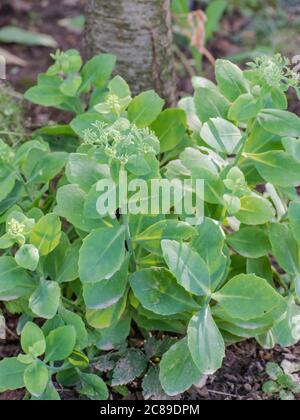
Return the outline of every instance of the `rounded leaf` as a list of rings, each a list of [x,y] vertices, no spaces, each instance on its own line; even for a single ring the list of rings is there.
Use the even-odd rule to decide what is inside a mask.
[[[136,297],[141,303],[143,307],[157,314],[164,315],[172,315],[197,309],[198,305],[191,297],[189,293],[184,288],[178,284],[176,280],[170,272],[163,268],[153,268],[151,269],[147,269],[137,272],[132,275],[130,280],[131,286]]]
[[[270,312],[281,304],[282,298],[265,280],[252,274],[242,274],[233,278],[219,291],[213,295],[213,299],[220,303],[221,306],[230,317],[242,320],[248,320],[262,317]]]
[[[30,236],[30,240],[31,244],[38,248],[40,255],[43,256],[47,255],[56,248],[60,241],[61,235],[61,223],[58,216],[54,214],[48,214],[40,219],[33,229]]]
[[[175,396],[184,392],[190,388],[194,384],[199,382],[204,375],[199,371],[192,359],[188,346],[186,337],[172,346],[164,355],[160,364],[160,373],[159,377],[163,388],[166,393],[171,396]]]
[[[216,372],[222,365],[223,360],[225,356],[225,344],[222,336],[212,316],[209,305],[194,316],[191,320],[188,327],[188,344],[190,352],[194,362],[202,373],[206,375],[210,375]]]

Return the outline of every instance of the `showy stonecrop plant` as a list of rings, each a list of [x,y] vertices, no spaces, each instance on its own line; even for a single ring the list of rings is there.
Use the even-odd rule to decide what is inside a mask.
[[[82,62],[78,52],[56,53],[54,65],[25,96],[34,102],[73,111],[77,114],[70,124],[46,127],[34,134],[35,139],[21,147],[33,152],[9,151],[11,175],[23,193],[14,193],[13,186],[1,197],[2,247],[4,254],[0,259],[0,298],[9,312],[21,314],[18,329],[24,355],[0,362],[0,391],[25,387],[34,399],[58,399],[53,383],[77,388],[79,394],[92,399],[107,398],[106,384],[123,395],[127,392],[124,386],[148,372],[143,381],[144,398],[166,398],[180,394],[222,366],[226,345],[254,337],[264,347],[270,348],[277,344],[290,347],[300,339],[299,317],[300,279],[299,247],[300,241],[300,204],[296,188],[300,183],[300,119],[287,111],[286,80],[280,81],[275,72],[276,84],[261,75],[260,63],[244,73],[229,61],[219,60],[216,66],[216,84],[201,78],[195,78],[196,96],[181,100],[179,109],[162,110],[165,102],[150,90],[133,98],[126,82],[119,75],[109,81],[115,59],[106,55],[97,56],[81,68]],[[205,181],[205,216],[202,224],[192,225],[186,214],[175,215],[171,199],[168,214],[134,214],[124,211],[125,202],[119,202],[105,214],[98,213],[98,181],[111,180],[108,197],[120,189],[120,173],[132,180],[138,178],[147,182],[156,179]],[[64,149],[63,140],[80,138],[80,147],[71,153],[46,151],[48,139],[55,137],[55,148]],[[151,201],[137,187],[132,196],[136,205]],[[133,348],[136,341],[144,348]],[[3,173],[9,168],[2,163]]]

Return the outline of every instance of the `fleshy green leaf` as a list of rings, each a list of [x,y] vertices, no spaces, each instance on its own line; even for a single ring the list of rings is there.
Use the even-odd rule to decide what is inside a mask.
[[[248,228],[243,228],[233,234],[228,236],[227,241],[230,246],[238,253],[243,256],[247,258],[258,258],[262,257],[266,255],[271,251],[271,247],[270,242],[266,233],[262,230],[258,228],[252,227],[246,227]]]
[[[60,301],[61,295],[61,291],[60,287],[57,282],[51,281],[42,281],[40,285],[32,295],[29,300],[29,306],[33,313],[42,318],[47,319],[52,319],[56,315]]]
[[[265,130],[277,135],[284,137],[300,137],[300,118],[296,115],[290,112],[281,110],[271,109],[265,109],[259,113],[259,121],[262,126]]]
[[[116,303],[104,309],[98,310],[88,309],[86,313],[86,319],[89,324],[94,328],[101,330],[102,329],[107,329],[111,327],[116,325],[121,318],[125,311],[127,302],[127,293],[125,293],[123,297]]]
[[[289,187],[298,186],[300,183],[300,173],[299,169],[300,165],[300,162],[290,155],[282,151],[271,151],[266,153],[256,154],[247,154],[247,157],[252,160],[256,168],[259,173],[266,181],[281,187]]]
[[[35,185],[43,183],[46,183],[50,181],[54,178],[61,172],[65,165],[67,160],[67,154],[63,152],[54,152],[48,154],[38,161],[32,172],[28,182],[31,185]]]
[[[64,101],[65,97],[59,89],[62,82],[61,79],[55,76],[40,75],[38,79],[38,84],[25,92],[24,97],[27,100],[35,104],[46,106],[51,106],[56,107],[61,105]]]
[[[90,398],[89,399],[97,401],[107,400],[109,395],[107,387],[104,381],[98,376],[94,374],[81,373],[80,378],[82,382],[82,386],[80,390],[81,395],[85,395]]]
[[[101,332],[99,333],[99,337],[96,342],[96,346],[98,349],[106,351],[119,348],[122,345],[129,335],[131,326],[131,317],[125,312],[122,316],[117,322],[117,323],[107,328],[101,329]]]
[[[221,226],[211,219],[205,218],[202,224],[197,227],[197,234],[192,239],[191,245],[205,261],[211,278],[211,288],[213,292],[221,281],[228,265],[228,258],[224,255],[223,250],[225,243],[225,234]]]
[[[162,153],[169,151],[173,149],[181,142],[186,130],[187,123],[186,118],[185,111],[178,109],[169,109],[162,112],[159,116],[154,122],[151,126],[151,128],[156,134],[160,141],[160,148]]]
[[[109,167],[106,165],[101,165],[94,159],[88,156],[87,154],[74,153],[69,156],[68,164],[66,168],[66,174],[68,181],[72,184],[76,184],[83,190],[88,192],[94,184],[104,177],[109,177]]]
[[[82,82],[79,92],[80,93],[84,92],[92,86],[99,87],[104,86],[109,79],[115,66],[116,62],[116,57],[112,55],[108,54],[102,54],[92,58],[92,59],[85,64],[81,72]]]
[[[110,279],[106,280],[102,280],[96,283],[88,284],[83,284],[83,294],[84,298],[87,308],[92,309],[104,309],[117,303],[121,298],[124,294],[126,290],[128,282],[128,258],[121,268],[121,270],[114,274]]]
[[[236,216],[239,221],[247,225],[261,225],[271,221],[275,215],[275,211],[271,204],[268,200],[263,197],[256,195],[250,195],[241,198],[241,208]]]
[[[22,297],[28,297],[33,292],[37,285],[36,281],[22,268],[18,266],[13,258],[9,257],[0,257],[0,300],[5,301],[12,301]]]
[[[24,387],[24,373],[27,367],[26,365],[21,363],[15,358],[6,358],[0,362],[0,392],[19,389]]]
[[[244,94],[239,97],[231,106],[228,113],[228,118],[233,121],[246,122],[251,119],[255,117],[258,113],[260,108],[259,109],[259,104],[258,100],[254,98],[251,94]]]
[[[128,384],[138,377],[142,375],[145,370],[147,366],[148,362],[144,354],[140,350],[136,349],[129,349],[124,356],[119,359],[113,373],[112,382],[112,386],[123,385]]]
[[[167,395],[163,390],[159,379],[159,367],[157,366],[152,366],[144,377],[142,385],[143,389],[143,395],[146,401],[150,399],[154,400],[166,400],[170,398]]]
[[[144,128],[150,125],[154,121],[155,121],[162,110],[164,105],[164,101],[152,90],[142,93],[133,99],[130,104],[128,110],[128,119],[138,127],[140,128]]]
[[[49,373],[47,368],[40,360],[36,360],[33,364],[27,367],[24,373],[24,383],[26,388],[33,396],[37,397],[41,396],[44,392],[47,386],[49,379]]]
[[[203,87],[197,89],[195,93],[194,99],[196,110],[197,115],[202,123],[206,123],[209,119],[214,118],[226,118],[229,110],[230,105],[229,101],[215,88]]]
[[[288,273],[292,274],[296,274],[300,271],[299,249],[298,245],[296,241],[293,236],[291,231],[287,225],[276,223],[270,225],[269,237],[271,242],[272,247],[272,251],[279,265]]]
[[[80,186],[71,184],[72,185],[66,185],[60,188],[57,193],[57,197],[56,197],[58,206],[55,212],[65,219],[77,228],[85,232],[89,232],[94,229],[104,226],[99,215],[99,219],[90,219],[84,216],[84,207],[87,196],[85,192],[78,187]]]
[[[300,245],[300,202],[292,202],[289,207],[289,211],[288,215],[289,215],[290,226],[294,237],[299,245]]]
[[[91,129],[92,125],[98,122],[103,122],[103,117],[98,113],[94,111],[89,111],[75,117],[70,123],[70,126],[75,133],[80,137],[83,138],[85,130],[90,129]]]
[[[169,220],[167,221],[163,220],[154,224],[148,228],[143,232],[134,237],[134,241],[150,252],[160,255],[161,253],[161,240],[186,240],[193,236],[195,229],[187,223],[175,220]]]
[[[61,265],[58,267],[56,279],[57,283],[63,283],[70,282],[76,280],[79,276],[79,269],[78,264],[79,256],[79,252],[81,245],[81,241],[76,241],[78,242],[73,243],[67,253],[66,253]]]
[[[43,394],[38,397],[33,396],[31,399],[32,400],[53,401],[53,400],[56,401],[61,400],[59,394],[51,381],[50,381],[47,386],[46,389]]]
[[[247,274],[254,274],[258,276],[259,277],[266,279],[270,285],[274,286],[273,277],[273,275],[271,263],[268,257],[261,257],[263,258],[253,259],[248,259],[247,262]]]
[[[277,321],[271,331],[274,338],[275,343],[283,347],[290,347],[298,343],[300,339],[300,331],[299,324],[300,310],[299,306],[294,303],[293,299],[291,299],[288,305],[287,311],[283,317]]]
[[[278,393],[280,391],[280,387],[276,382],[272,381],[267,381],[267,382],[263,384],[263,388],[262,389],[264,393],[271,395]]]
[[[21,340],[21,345],[24,352],[28,354],[31,354],[36,357],[43,355],[46,349],[46,343],[44,335],[42,330],[35,324],[31,322],[27,322],[25,326],[22,331]]]
[[[31,245],[23,245],[17,252],[15,255],[15,259],[18,265],[22,267],[31,271],[35,271],[38,265],[39,261],[39,252],[37,248],[35,246]]]
[[[244,76],[242,71],[234,64],[226,60],[222,60],[218,59],[216,63],[216,77],[218,84],[219,89],[228,100],[232,102],[236,100],[239,96],[245,94],[249,92],[249,86],[248,82]]]
[[[51,48],[57,48],[57,43],[52,36],[35,32],[27,31],[15,26],[4,26],[0,31],[0,42],[5,43],[14,43],[31,46],[41,46]]]

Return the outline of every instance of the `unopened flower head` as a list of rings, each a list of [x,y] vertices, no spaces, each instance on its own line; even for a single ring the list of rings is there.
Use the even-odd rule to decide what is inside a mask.
[[[8,222],[8,233],[13,236],[17,236],[23,234],[25,228],[25,224],[22,223],[13,218]]]

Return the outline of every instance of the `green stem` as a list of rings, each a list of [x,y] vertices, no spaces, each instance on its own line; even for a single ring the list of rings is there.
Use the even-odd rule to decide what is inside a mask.
[[[223,220],[225,219],[227,212],[227,208],[228,207],[224,206],[220,217],[220,220],[223,224]]]

